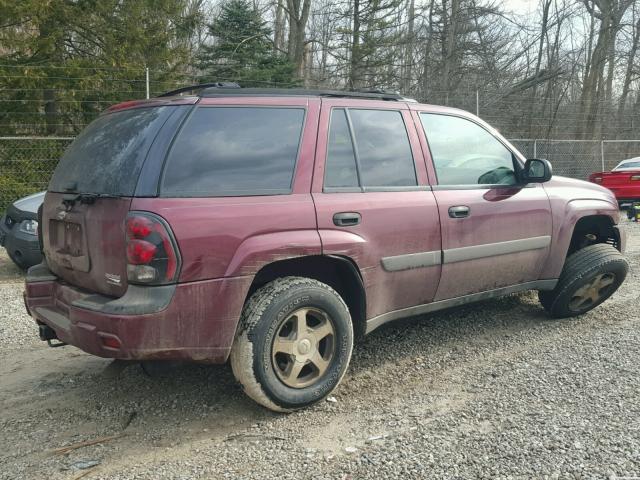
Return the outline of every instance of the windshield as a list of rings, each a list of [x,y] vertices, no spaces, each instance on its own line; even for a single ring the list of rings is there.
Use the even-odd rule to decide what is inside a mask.
[[[640,160],[636,161],[624,161],[617,165],[614,169],[614,170],[625,169],[633,169],[640,168]]]
[[[139,174],[151,143],[169,114],[171,107],[154,107],[133,109],[107,114],[100,117],[83,130],[65,152],[57,166],[49,185],[49,191],[104,194],[120,196],[133,196]]]

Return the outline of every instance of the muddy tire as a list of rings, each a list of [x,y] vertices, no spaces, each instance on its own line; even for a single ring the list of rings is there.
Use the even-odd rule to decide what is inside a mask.
[[[628,263],[618,250],[608,244],[595,244],[584,248],[572,254],[566,261],[557,285],[552,291],[539,291],[539,300],[547,312],[554,318],[564,318],[580,315],[598,306],[612,295],[624,281],[628,271]]]
[[[274,411],[287,412],[306,407],[324,399],[337,387],[345,373],[350,360],[353,346],[353,330],[351,317],[347,307],[340,295],[327,285],[315,280],[299,277],[285,277],[274,281],[258,289],[245,304],[236,338],[231,352],[230,363],[236,379],[241,383],[246,394],[258,403]]]

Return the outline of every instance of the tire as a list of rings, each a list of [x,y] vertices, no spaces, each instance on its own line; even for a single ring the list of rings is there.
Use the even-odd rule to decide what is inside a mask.
[[[323,400],[337,387],[346,371],[351,357],[353,345],[353,329],[351,317],[346,305],[337,292],[327,285],[313,279],[298,277],[285,277],[274,281],[257,290],[246,303],[242,315],[238,332],[230,356],[230,362],[234,374],[248,396],[261,405],[273,411],[288,412],[303,408]]]
[[[583,314],[598,306],[612,295],[624,281],[628,271],[628,264],[625,258],[610,244],[594,244],[577,251],[567,258],[558,282],[555,288],[550,291],[539,291],[539,297],[540,303],[553,318],[566,318]]]

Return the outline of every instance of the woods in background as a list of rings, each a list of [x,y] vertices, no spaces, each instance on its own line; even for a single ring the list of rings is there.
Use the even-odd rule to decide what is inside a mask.
[[[182,85],[212,80],[237,81],[243,85],[351,89],[390,89],[429,103],[446,104],[476,111],[509,136],[533,138],[640,138],[640,2],[632,0],[539,0],[528,15],[521,2],[486,0],[209,0],[0,0],[0,135],[47,134],[74,134],[108,105],[124,99],[145,97],[145,67],[150,69],[152,94]]]

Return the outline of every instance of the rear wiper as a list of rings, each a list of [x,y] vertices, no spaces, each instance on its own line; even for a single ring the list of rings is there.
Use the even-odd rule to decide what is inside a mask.
[[[63,196],[62,201],[65,206],[70,207],[74,205],[78,201],[83,204],[91,204],[95,203],[96,199],[101,198],[119,198],[115,196],[110,194],[81,193],[65,193]]]

